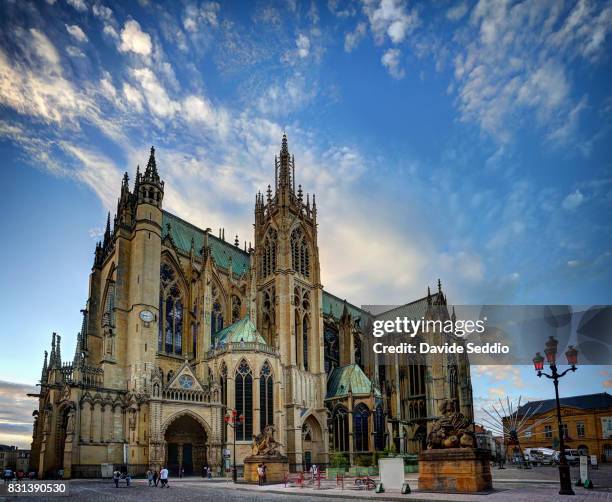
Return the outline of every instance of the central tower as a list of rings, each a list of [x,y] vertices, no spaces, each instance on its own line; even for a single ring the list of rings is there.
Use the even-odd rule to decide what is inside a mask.
[[[296,188],[294,157],[290,155],[286,135],[283,135],[280,153],[275,159],[275,176],[274,191],[269,184],[266,195],[257,193],[255,207],[255,269],[258,300],[257,328],[268,343],[279,351],[283,370],[281,390],[284,408],[279,430],[280,440],[286,447],[291,464],[302,465],[302,428],[306,418],[313,414],[321,428],[323,438],[327,438],[324,402],[326,383],[323,348],[322,290],[317,239],[317,212],[315,196],[303,195],[301,184]]]

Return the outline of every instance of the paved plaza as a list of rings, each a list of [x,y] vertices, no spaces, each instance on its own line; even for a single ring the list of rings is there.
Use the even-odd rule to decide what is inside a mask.
[[[492,502],[499,501],[525,502],[567,500],[576,501],[612,501],[612,466],[604,466],[590,473],[596,488],[590,491],[575,486],[576,496],[571,498],[558,496],[558,470],[553,467],[543,467],[527,470],[508,468],[503,470],[493,469],[495,492],[489,494],[473,495],[424,493],[417,490],[417,474],[407,475],[406,480],[414,491],[404,496],[398,492],[376,493],[355,488],[353,479],[347,478],[343,487],[337,485],[336,480],[323,480],[319,488],[307,482],[302,488],[291,483],[286,487],[282,484],[261,487],[239,483],[235,485],[229,481],[218,479],[210,481],[195,477],[170,480],[170,489],[149,488],[145,480],[135,478],[129,488],[122,482],[119,488],[115,488],[112,480],[69,480],[69,495],[64,497],[31,497],[21,496],[12,498],[0,496],[0,500],[29,500],[33,501],[63,499],[98,501],[118,500],[123,501],[160,501],[164,500],[191,501],[214,500],[226,502],[235,501],[272,501],[289,500],[293,502],[323,500],[345,500],[350,499],[377,500],[468,501]],[[572,468],[572,480],[578,476],[578,468]]]

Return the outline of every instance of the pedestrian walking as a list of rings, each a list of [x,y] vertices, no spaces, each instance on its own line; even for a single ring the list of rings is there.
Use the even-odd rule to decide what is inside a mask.
[[[116,488],[118,488],[119,482],[121,475],[119,471],[117,470],[116,469],[113,473],[113,480],[115,484]]]
[[[258,481],[258,485],[263,485],[264,472],[263,465],[261,464],[259,464],[257,468]]]
[[[184,468],[181,467],[179,471],[179,478],[183,478],[184,474]]]
[[[149,469],[146,474],[146,476],[148,481],[148,485],[150,488],[153,484],[153,473],[151,469]]]
[[[12,478],[12,470],[8,468],[7,467],[4,471],[3,475],[4,479],[4,483],[5,485],[10,483],[10,481]]]
[[[208,466],[207,469],[207,476],[210,481],[212,478],[212,470],[210,466]]]
[[[153,478],[155,487],[157,487],[159,482],[159,474],[156,469],[153,474]]]
[[[267,467],[265,463],[262,463],[263,473],[263,484],[266,484],[267,482]]]
[[[167,468],[163,467],[160,472],[161,488],[168,487],[168,477],[169,473]]]

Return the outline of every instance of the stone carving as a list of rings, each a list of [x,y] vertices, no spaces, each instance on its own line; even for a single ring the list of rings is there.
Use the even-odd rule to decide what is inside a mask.
[[[278,457],[282,456],[280,450],[281,444],[274,439],[274,434],[275,428],[271,425],[267,425],[262,432],[253,438],[252,453],[254,455],[272,457]]]
[[[75,408],[71,407],[68,412],[67,420],[66,433],[69,436],[73,434],[75,430]]]
[[[457,404],[456,400],[446,399],[440,403],[439,410],[442,415],[434,424],[427,438],[427,449],[456,448],[472,448],[476,445],[473,431],[469,430],[472,425],[471,421],[457,410]]]

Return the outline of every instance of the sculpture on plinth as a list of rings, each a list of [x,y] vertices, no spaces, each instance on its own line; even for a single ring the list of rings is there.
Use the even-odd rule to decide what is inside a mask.
[[[477,448],[471,420],[459,412],[456,401],[447,399],[441,402],[439,409],[441,416],[435,421],[427,438],[427,449],[421,452],[419,456],[419,490],[449,493],[470,493],[488,491],[492,490],[492,477],[490,467],[490,461],[491,455],[489,451]]]
[[[265,466],[265,478],[266,482],[282,482],[288,472],[288,458],[282,454],[282,446],[274,437],[275,427],[267,424],[259,434],[253,437],[252,450],[252,454],[244,459],[244,477],[247,482],[258,482],[258,477],[257,468],[260,466]]]
[[[427,438],[427,449],[452,448],[471,448],[475,446],[475,440],[473,430],[469,430],[472,426],[472,422],[457,410],[457,405],[455,400],[446,399],[439,405],[439,410],[442,415],[434,424]]]

